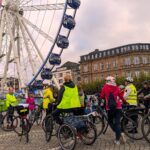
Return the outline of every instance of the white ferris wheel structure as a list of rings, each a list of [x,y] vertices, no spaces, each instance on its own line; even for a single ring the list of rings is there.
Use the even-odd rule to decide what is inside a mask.
[[[69,40],[68,38],[72,29],[76,26],[75,18],[76,12],[80,5],[80,0],[0,0],[0,63],[0,68],[1,88],[4,89],[7,84],[7,78],[12,77],[17,78],[19,82],[19,89],[29,86],[35,85],[39,81],[50,80],[50,79],[54,80],[55,84],[59,87],[56,80],[52,75],[52,70],[56,65],[60,65],[61,61],[61,55],[64,49],[68,48],[69,44]]]

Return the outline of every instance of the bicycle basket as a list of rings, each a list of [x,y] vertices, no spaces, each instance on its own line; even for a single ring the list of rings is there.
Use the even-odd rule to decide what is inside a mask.
[[[69,116],[64,118],[64,123],[68,124],[76,128],[77,129],[86,127],[86,125],[84,121],[80,118],[76,116]]]
[[[26,116],[29,112],[29,108],[28,107],[18,106],[17,107],[17,111],[20,116]]]

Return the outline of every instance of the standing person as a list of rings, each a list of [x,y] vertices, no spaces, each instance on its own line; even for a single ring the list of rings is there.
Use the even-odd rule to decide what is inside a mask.
[[[143,87],[138,93],[138,95],[143,94],[144,96],[144,104],[146,109],[145,112],[147,114],[149,110],[150,106],[150,88],[147,81],[144,81],[143,86]]]
[[[79,96],[78,89],[76,85],[74,84],[70,75],[66,75],[64,78],[64,82],[65,81],[58,94],[58,97],[56,103],[57,106],[55,111],[53,112],[53,116],[58,124],[62,124],[63,123],[59,116],[60,116],[61,111],[62,112],[72,112],[76,114],[77,110],[81,107]]]
[[[125,80],[125,85],[126,87],[125,88],[124,97],[127,101],[131,107],[137,106],[138,102],[137,104],[137,92],[136,88],[133,84],[133,78],[131,77],[127,77]]]
[[[133,78],[131,77],[127,77],[125,81],[125,86],[126,84],[125,90],[124,97],[127,101],[128,105],[129,103],[129,108],[132,108],[133,106],[133,108],[137,106],[138,105],[137,98],[137,92],[136,88],[133,84]],[[129,133],[134,134],[138,132],[136,126],[135,128],[127,132]],[[138,121],[138,115],[136,115],[132,117],[132,120],[136,122]]]
[[[14,91],[13,87],[9,87],[8,92],[8,94],[6,94],[6,105],[8,109],[8,113],[7,122],[8,123],[7,127],[9,128],[13,127],[12,126],[13,117],[12,117],[14,113],[14,108],[18,103],[18,102],[15,96],[14,95]]]
[[[47,85],[45,88],[43,95],[43,109],[46,110],[46,115],[50,113],[51,113],[52,109],[51,111],[50,104],[51,104],[55,102],[55,100],[53,96],[53,91],[51,87],[52,86]]]
[[[29,116],[30,116],[32,112],[35,108],[35,100],[33,96],[33,93],[29,92],[28,94],[28,98],[26,98],[26,103],[29,104]]]
[[[120,98],[125,104],[126,102],[126,101],[121,94],[120,91],[119,87],[116,85],[115,78],[111,76],[108,76],[106,79],[106,84],[104,85],[100,94],[101,99],[104,99],[106,102],[106,108],[108,115],[108,122],[110,126],[115,133],[116,139],[115,137],[115,141],[114,141],[116,145],[120,145],[120,137],[122,136],[123,140],[124,139],[123,135],[121,133],[121,122],[120,122],[122,110],[122,103],[120,102]]]

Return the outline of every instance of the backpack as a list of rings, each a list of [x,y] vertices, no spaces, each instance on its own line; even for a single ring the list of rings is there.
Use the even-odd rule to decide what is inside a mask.
[[[117,103],[113,93],[110,93],[108,99],[108,106],[109,110],[115,110],[117,105]]]

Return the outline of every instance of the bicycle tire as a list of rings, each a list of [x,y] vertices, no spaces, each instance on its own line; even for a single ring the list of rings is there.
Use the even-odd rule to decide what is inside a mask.
[[[77,137],[78,135],[80,139],[85,145],[91,145],[95,143],[93,142],[95,142],[97,137],[97,133],[95,125],[91,122],[87,121],[85,121],[86,126],[84,128],[78,129],[77,133]],[[91,130],[93,132],[93,136],[91,137],[92,136],[88,137],[88,135]]]
[[[53,117],[50,115],[48,115],[45,119],[44,123],[45,122],[44,124],[45,136],[47,142],[49,142],[51,140],[53,129]]]
[[[8,119],[8,114],[5,114],[3,117],[2,124],[1,125],[1,129],[4,131],[13,131],[13,129],[17,126],[18,122],[15,122],[15,124],[13,124],[13,121],[9,122],[8,124],[8,120],[7,117]],[[10,116],[12,117],[12,120],[14,120],[15,116],[13,115],[9,115]],[[9,121],[10,121],[10,120],[9,119]]]
[[[64,124],[59,127],[57,135],[59,144],[63,150],[71,150],[75,149],[77,139],[76,141],[76,132],[74,128],[67,124]],[[64,142],[63,143],[62,138],[64,138]],[[68,140],[71,139],[71,141]]]
[[[133,112],[135,113],[128,114],[127,118],[123,118],[121,122],[122,129],[125,134],[130,138],[134,140],[139,140],[143,139],[142,129],[141,128],[143,115],[141,113],[137,113]],[[137,118],[138,116],[138,121],[135,121],[131,118]]]
[[[93,118],[90,118],[93,124],[95,125],[97,133],[97,137],[101,135],[103,133],[104,129],[105,126],[104,121],[100,116],[90,116]]]
[[[143,136],[146,141],[150,143],[150,114],[146,114],[148,115],[145,115],[142,121],[142,130]],[[146,132],[146,130],[147,130],[147,131]]]

